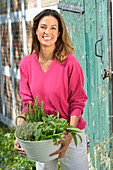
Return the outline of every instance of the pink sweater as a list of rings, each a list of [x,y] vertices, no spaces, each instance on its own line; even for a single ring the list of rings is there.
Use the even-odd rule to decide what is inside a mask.
[[[34,53],[32,56],[28,55],[23,58],[20,64],[20,76],[21,74],[20,83],[20,94],[22,98],[23,104],[23,112],[26,112],[26,104],[28,104],[28,101],[33,101],[35,98],[35,96],[38,96],[38,101],[39,103],[42,99],[44,102],[44,107],[46,114],[56,114],[55,109],[59,111],[61,117],[67,119],[68,123],[70,122],[70,116],[75,115],[79,116],[79,122],[78,120],[77,128],[81,129],[85,129],[86,123],[82,116],[85,105],[85,101],[87,100],[87,96],[85,92],[83,87],[84,85],[84,79],[82,70],[80,65],[77,60],[73,55],[69,54],[67,56],[63,64],[59,64],[56,60],[56,59],[53,60],[47,72],[46,73],[42,70],[38,61],[38,55]]]

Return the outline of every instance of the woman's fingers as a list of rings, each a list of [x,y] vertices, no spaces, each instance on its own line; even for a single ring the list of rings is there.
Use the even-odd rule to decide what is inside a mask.
[[[19,151],[19,152],[22,156],[26,157],[26,153],[24,152]]]
[[[58,154],[59,154],[58,158],[57,159],[64,157],[65,154],[69,144],[70,143],[72,139],[72,135],[68,133],[69,134],[65,136],[65,140],[61,140],[57,142],[60,144],[61,144],[61,148],[57,151],[49,155],[52,156]]]
[[[61,153],[60,153],[58,157],[55,159],[63,158],[65,154]]]
[[[60,144],[62,144],[60,149],[55,152],[49,155],[52,156],[57,154],[61,154],[61,153],[64,149],[65,144],[64,146],[63,141],[61,141]]]
[[[25,157],[26,155],[25,150],[24,152],[23,147],[22,149],[18,141],[17,142],[17,138],[14,143],[14,149],[18,151],[19,151],[20,154]]]
[[[66,150],[65,146],[61,145],[63,146],[57,151],[49,155],[52,156],[58,154],[60,155],[55,159],[58,159],[64,157]]]
[[[61,150],[60,148],[59,150],[55,152],[50,154],[50,156],[53,156],[57,154],[60,154]]]

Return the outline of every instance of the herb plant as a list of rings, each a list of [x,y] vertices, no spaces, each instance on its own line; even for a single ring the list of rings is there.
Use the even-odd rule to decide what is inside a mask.
[[[37,97],[33,105],[31,104],[30,103],[27,107],[27,114],[23,114],[25,115],[25,121],[21,126],[17,126],[16,132],[15,133],[17,137],[23,140],[30,141],[40,141],[49,139],[53,139],[56,143],[58,146],[58,142],[57,139],[64,140],[63,135],[67,133],[71,133],[74,140],[76,147],[77,145],[77,135],[80,139],[82,143],[82,139],[81,137],[78,133],[82,132],[81,131],[80,129],[76,128],[75,129],[72,125],[68,125],[67,120],[59,117],[59,113],[56,109],[57,116],[53,115],[47,115],[45,114],[43,101],[41,102],[41,106],[37,104]]]
[[[41,105],[39,104],[37,104],[37,95],[36,97],[36,101],[35,99],[33,103],[34,104],[30,103],[26,106],[27,115],[26,113],[22,113],[25,115],[25,120],[28,122],[35,122],[42,121],[42,117],[45,117],[46,115],[44,109],[44,103],[45,102],[41,101]]]
[[[0,170],[36,170],[35,166],[35,162],[30,161],[24,157],[22,157],[18,151],[14,150],[14,144],[15,138],[14,134],[15,128],[11,128],[4,125],[1,127],[0,128]]]

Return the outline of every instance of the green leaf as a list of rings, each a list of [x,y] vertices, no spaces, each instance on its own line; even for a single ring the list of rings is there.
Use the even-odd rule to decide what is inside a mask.
[[[62,136],[59,135],[59,136],[56,137],[61,140],[65,140]]]
[[[42,129],[40,128],[38,129],[37,129],[35,133],[35,137],[36,139],[34,140],[38,141],[41,135],[41,133]]]
[[[51,138],[55,138],[53,137],[58,138],[58,136],[62,135],[64,133],[57,133],[59,134],[54,134],[46,136],[47,140],[49,138],[50,139]]]
[[[50,127],[52,126],[46,126],[43,128],[43,132],[48,132],[46,131],[52,130],[52,131],[54,130]]]
[[[58,140],[54,137],[52,138],[53,140],[57,145],[58,146],[59,145]]]
[[[46,120],[45,117],[42,117],[42,121],[45,123]]]
[[[58,125],[53,121],[49,121],[49,124],[52,124],[54,126]]]
[[[76,147],[77,145],[77,138],[75,133],[71,133],[73,137]]]
[[[35,126],[37,128],[41,125],[43,125],[43,122],[39,121],[41,122],[37,122]]]
[[[82,137],[78,134],[76,132],[76,134],[79,138],[82,144]]]
[[[57,117],[58,119],[60,115],[58,111],[56,109],[55,112],[57,113]]]
[[[69,131],[67,130],[76,132],[80,133],[83,131],[77,128],[71,127],[67,127],[66,130]]]

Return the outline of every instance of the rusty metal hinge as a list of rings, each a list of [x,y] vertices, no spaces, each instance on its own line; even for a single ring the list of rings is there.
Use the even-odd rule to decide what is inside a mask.
[[[57,3],[57,5],[58,9],[59,9],[72,12],[76,13],[80,13],[83,14],[85,12],[82,6],[75,6],[63,3]]]
[[[103,80],[113,74],[113,71],[105,69],[104,70],[104,74],[101,75],[101,76]]]

